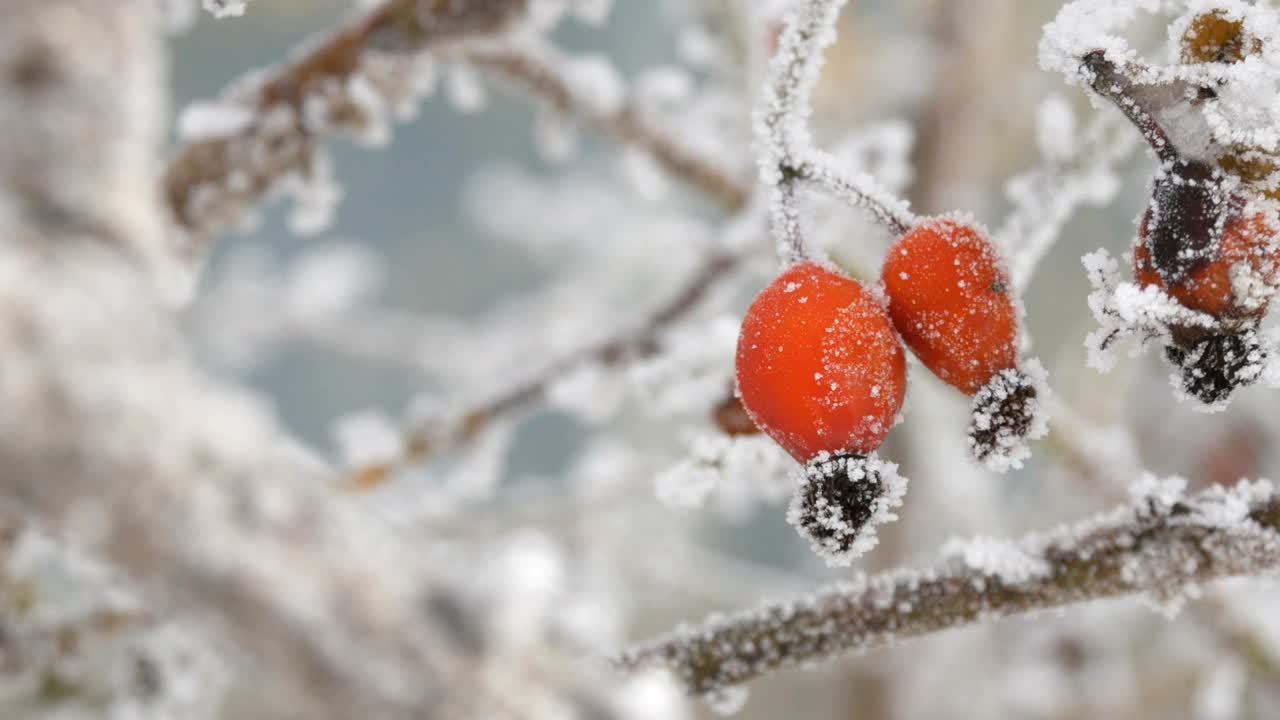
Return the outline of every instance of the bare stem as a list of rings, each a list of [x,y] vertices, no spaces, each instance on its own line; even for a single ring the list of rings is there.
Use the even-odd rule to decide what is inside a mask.
[[[1280,498],[1267,483],[1245,484],[1229,491],[1219,487],[1174,501],[1143,496],[1128,506],[1066,528],[1000,546],[999,561],[986,565],[966,559],[963,552],[949,554],[934,566],[918,570],[897,570],[827,587],[807,597],[719,617],[657,639],[618,656],[614,663],[627,671],[657,666],[670,668],[692,694],[702,694],[755,679],[777,669],[826,660],[844,654],[882,648],[904,638],[1104,598],[1142,594],[1163,602],[1176,602],[1187,587],[1219,578],[1275,573],[1280,567]]]

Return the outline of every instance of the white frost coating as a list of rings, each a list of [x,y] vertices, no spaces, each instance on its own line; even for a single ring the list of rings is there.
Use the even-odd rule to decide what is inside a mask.
[[[730,716],[738,714],[745,706],[749,697],[749,689],[744,686],[722,688],[708,695],[705,699],[707,704],[715,714],[722,716]]]
[[[688,720],[691,716],[686,699],[678,684],[668,671],[655,670],[640,673],[630,678],[614,692],[612,703],[621,720],[651,720],[656,717],[666,720]]]
[[[1121,188],[1114,166],[1128,157],[1138,145],[1138,137],[1115,112],[1098,113],[1078,130],[1076,120],[1065,100],[1055,94],[1041,103],[1037,126],[1042,162],[1039,167],[1012,178],[1006,183],[1005,192],[1013,207],[993,237],[1009,261],[1011,279],[1016,287],[1027,288],[1038,265],[1061,235],[1066,224],[1081,206],[1102,206],[1113,200]]]
[[[573,0],[569,10],[573,16],[580,21],[589,25],[600,26],[606,22],[613,6],[613,0]]]
[[[279,183],[277,191],[292,198],[293,202],[287,218],[288,227],[294,234],[305,237],[322,233],[331,226],[344,192],[337,178],[332,155],[322,149],[315,152],[306,176],[293,174],[286,177]]]
[[[1232,720],[1243,716],[1242,712],[1248,681],[1248,668],[1238,657],[1228,656],[1223,658],[1212,667],[1197,689],[1195,695],[1195,717],[1201,720]]]
[[[784,499],[794,488],[789,473],[794,461],[772,441],[762,435],[737,436],[731,437],[720,433],[696,432],[690,434],[686,441],[688,448],[686,457],[655,476],[655,489],[658,499],[672,509],[681,510],[701,507],[714,498],[717,508],[730,518],[743,518],[760,503],[773,503]]]
[[[657,417],[678,417],[691,418],[704,417],[714,405],[724,399],[727,388],[732,386],[734,358],[741,319],[733,315],[720,315],[701,322],[688,323],[675,329],[665,337],[661,352],[635,364],[627,370],[627,380],[646,411]]]
[[[846,174],[829,154],[814,148],[808,123],[811,114],[810,97],[823,61],[824,51],[836,38],[835,23],[846,0],[800,0],[786,13],[778,49],[770,61],[764,88],[755,110],[754,134],[761,181],[769,189],[768,204],[771,229],[776,242],[779,259],[785,266],[802,259],[823,259],[820,249],[806,239],[800,228],[796,183],[800,179],[823,188],[855,207],[870,213],[887,226],[902,231],[915,221],[903,202],[880,188],[870,176]]]
[[[953,538],[944,544],[940,552],[942,557],[957,559],[970,569],[988,577],[996,577],[1013,586],[1048,576],[1050,567],[1043,557],[1032,554],[1015,542],[981,536],[967,539]]]
[[[244,130],[256,119],[255,111],[251,108],[220,102],[194,102],[184,108],[177,122],[178,136],[183,140],[189,142],[229,136]]]
[[[1110,372],[1115,366],[1116,360],[1112,347],[1118,341],[1135,336],[1142,340],[1167,337],[1170,325],[1186,327],[1213,328],[1216,323],[1212,317],[1186,308],[1154,286],[1143,287],[1121,280],[1119,264],[1106,250],[1100,249],[1081,257],[1093,290],[1088,297],[1088,304],[1100,327],[1088,335],[1085,341],[1089,367],[1103,373]],[[1144,345],[1139,345],[1132,354],[1140,353]]]
[[[598,363],[585,363],[571,371],[565,373],[547,388],[547,400],[549,405],[569,412],[588,424],[601,424],[617,413],[626,397],[626,386],[619,377],[608,368]]]
[[[1222,0],[1210,3],[1203,0],[1188,2],[1188,13],[1170,27],[1170,34],[1186,30],[1194,13],[1220,9],[1227,17],[1241,22],[1246,37],[1263,39],[1258,50],[1249,47],[1246,61],[1225,65],[1191,66],[1184,69],[1188,79],[1206,78],[1219,89],[1213,101],[1205,104],[1203,115],[1211,129],[1214,140],[1224,146],[1238,145],[1274,152],[1280,149],[1280,102],[1260,102],[1259,98],[1274,98],[1280,90],[1280,49],[1274,39],[1280,36],[1280,15],[1272,4],[1245,2],[1241,0]]]
[[[691,75],[683,68],[671,66],[662,66],[645,70],[634,81],[634,96],[637,104],[651,110],[658,110],[680,104],[690,99],[694,90],[695,82]]]
[[[367,410],[340,417],[333,425],[333,436],[342,464],[347,467],[359,467],[377,464],[395,459],[403,453],[403,441],[399,425],[381,411]]]
[[[170,34],[177,35],[185,33],[193,27],[198,15],[198,11],[195,0],[160,0],[161,15],[164,19],[166,29]]]
[[[783,169],[798,166],[801,154],[812,145],[807,122],[811,113],[810,97],[823,61],[824,49],[836,39],[835,22],[846,0],[807,0],[795,3],[786,15],[778,49],[770,61],[766,83],[755,112],[755,132],[760,178],[769,191],[768,199],[771,229],[776,241],[779,258],[785,266],[801,259],[821,257],[806,241],[800,229],[794,188],[790,182],[784,183]]]
[[[1077,135],[1078,123],[1070,104],[1062,95],[1051,94],[1041,101],[1036,114],[1036,132],[1037,146],[1042,156],[1047,160],[1053,162],[1069,162],[1078,151]]]
[[[202,5],[204,9],[212,14],[216,18],[235,17],[244,15],[249,0],[202,0]]]
[[[536,109],[533,124],[534,146],[544,160],[554,163],[562,163],[575,159],[579,150],[579,134],[574,120],[548,104],[542,104]]]
[[[1135,56],[1126,41],[1113,31],[1133,21],[1139,12],[1157,12],[1160,8],[1159,0],[1128,0],[1124,2],[1113,0],[1077,0],[1064,6],[1055,19],[1045,26],[1039,48],[1039,58],[1042,69],[1063,74],[1069,84],[1085,84],[1089,78],[1081,65],[1080,59],[1091,50],[1102,50],[1117,62]]]
[[[648,152],[632,147],[626,147],[617,153],[616,168],[620,180],[642,200],[648,203],[659,203],[669,199],[673,186],[670,177]]]
[[[460,62],[454,62],[448,66],[445,76],[445,95],[452,106],[461,113],[473,113],[482,110],[487,103],[487,93],[478,73],[470,65]]]
[[[1259,49],[1249,48],[1245,61],[1230,63],[1181,64],[1180,39],[1198,13],[1221,10],[1229,18],[1242,21],[1246,37],[1275,38],[1280,24],[1280,15],[1268,4],[1229,0],[1218,2],[1196,0],[1186,3],[1186,13],[1169,26],[1171,64],[1161,67],[1137,63],[1137,55],[1116,32],[1142,12],[1154,13],[1178,8],[1150,0],[1120,3],[1109,0],[1078,0],[1067,5],[1045,29],[1040,48],[1041,67],[1062,73],[1070,84],[1086,84],[1090,78],[1080,59],[1089,51],[1100,50],[1137,82],[1131,90],[1143,108],[1155,117],[1181,155],[1213,162],[1219,155],[1234,148],[1255,148],[1270,152],[1280,151],[1280,102],[1258,102],[1258,98],[1274,98],[1280,89],[1280,51],[1274,42],[1262,42]],[[1215,96],[1205,101],[1191,102],[1195,87],[1213,87]]]
[[[506,591],[493,593],[501,604],[490,621],[497,628],[509,651],[518,652],[523,648],[535,646],[537,634],[544,631],[546,620],[554,613],[566,590],[566,576],[569,571],[564,554],[560,547],[545,534],[530,530],[514,533],[502,542],[491,565],[484,573],[486,583],[492,584],[494,588],[503,587]]]
[[[371,77],[361,72],[355,72],[347,80],[347,96],[356,109],[362,114],[364,120],[363,127],[353,135],[356,141],[368,147],[375,148],[385,147],[391,140],[391,114],[386,106],[387,98],[375,85]]]
[[[325,318],[342,314],[369,299],[383,284],[385,269],[381,257],[375,254],[365,245],[353,243],[334,243],[320,246],[305,253],[293,263],[282,280],[284,312],[293,320],[305,322],[319,322]]]
[[[718,467],[709,463],[702,457],[682,460],[674,466],[658,474],[655,478],[655,492],[659,501],[673,510],[684,510],[700,508],[719,485],[722,475]]]
[[[1160,512],[1168,512],[1175,504],[1184,501],[1187,484],[1186,479],[1177,476],[1162,478],[1150,473],[1146,473],[1129,487],[1129,494],[1138,504],[1149,503]]]
[[[1088,600],[1148,593],[1148,600],[1166,609],[1195,592],[1198,581],[1258,573],[1274,567],[1280,544],[1274,517],[1276,497],[1269,485],[1219,488],[1190,496],[1183,495],[1181,482],[1146,479],[1129,505],[1002,546],[984,541],[952,544],[953,554],[926,568],[901,568],[870,576],[861,574],[806,595],[724,615],[714,615],[698,625],[681,628],[621,656],[623,667],[670,666],[694,693],[705,693],[745,682],[783,668],[817,663],[840,655],[895,645],[906,639],[953,627],[990,623],[998,619],[1048,610],[1061,610]],[[1222,529],[1203,524],[1223,503],[1232,505],[1242,499],[1265,520],[1244,519]],[[1132,623],[1111,616],[1112,625],[1096,624],[1118,632]],[[1003,569],[1018,579],[1013,584],[997,573]],[[1073,631],[1095,624],[1072,622]],[[1143,642],[1149,642],[1151,633],[1142,632]],[[965,562],[966,549],[974,565]]]
[[[1028,442],[1048,435],[1048,418],[1052,400],[1047,371],[1038,358],[1030,358],[1022,361],[1019,368],[1000,371],[973,396],[969,433],[969,444],[971,455],[978,457],[988,469],[1000,473],[1022,468],[1024,463],[1032,454]],[[1029,387],[1035,395],[1030,397],[1024,395]]]
[[[600,55],[584,55],[565,59],[560,66],[563,80],[575,97],[589,112],[599,115],[608,115],[618,111],[626,98],[626,86],[620,74],[608,58]]]

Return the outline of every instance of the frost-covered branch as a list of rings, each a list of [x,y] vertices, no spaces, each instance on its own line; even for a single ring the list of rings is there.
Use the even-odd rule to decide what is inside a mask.
[[[1180,483],[1150,481],[1131,505],[1071,526],[1008,543],[984,539],[948,543],[938,564],[922,570],[897,570],[834,585],[805,598],[767,605],[686,628],[622,654],[615,663],[626,671],[660,665],[671,668],[692,694],[704,694],[745,682],[781,668],[825,660],[843,654],[885,647],[900,640],[946,629],[1104,598],[1143,594],[1159,603],[1178,603],[1194,585],[1224,577],[1273,574],[1280,570],[1280,497],[1268,482],[1242,483],[1231,490],[1218,487],[1184,497]]]
[[[1137,144],[1131,133],[1109,114],[1094,116],[1084,128],[1076,128],[1077,119],[1061,97],[1052,96],[1041,104],[1038,122],[1038,138],[1043,159],[1040,166],[1010,179],[1004,192],[1013,205],[995,236],[1010,259],[1010,273],[1016,287],[1027,287],[1040,263],[1060,237],[1067,222],[1079,207],[1090,205],[1101,205],[1112,200],[1121,189],[1114,172],[1115,165],[1130,155]]]
[[[0,496],[60,542],[111,563],[146,593],[149,608],[162,615],[176,608],[213,625],[254,682],[255,717],[529,717],[515,697],[563,715],[599,700],[539,634],[536,616],[520,615],[525,643],[519,652],[491,652],[515,626],[462,611],[468,578],[428,564],[419,544],[397,534],[385,520],[332,491],[329,471],[288,436],[261,405],[233,387],[204,375],[187,356],[171,315],[147,289],[148,255],[165,236],[153,175],[160,139],[164,57],[152,0],[11,0],[0,8],[0,115],[8,142],[0,144],[0,341],[5,349],[0,380]]]
[[[668,130],[662,128],[623,96],[590,85],[574,86],[571,72],[566,72],[566,59],[552,48],[525,43],[520,45],[472,48],[462,55],[471,62],[511,82],[537,99],[548,103],[560,114],[579,119],[613,140],[645,149],[667,171],[700,189],[727,210],[740,210],[747,204],[750,192],[745,182],[711,159],[699,155]]]
[[[174,218],[191,246],[185,250],[198,255],[207,239],[235,222],[242,210],[293,174],[305,176],[312,171],[317,143],[326,136],[341,132],[379,140],[386,114],[423,93],[419,52],[502,30],[524,11],[528,0],[461,2],[450,0],[389,0],[308,48],[262,79],[256,72],[232,84],[223,100],[189,111],[186,133],[190,142],[170,163],[162,185]]]
[[[823,52],[835,40],[837,18],[847,0],[797,0],[787,16],[777,52],[770,63],[763,93],[755,116],[761,177],[771,194],[772,221],[780,259],[790,262],[813,254],[800,232],[795,204],[795,184],[801,179],[823,188],[852,205],[868,211],[880,222],[896,233],[902,233],[915,222],[905,204],[882,190],[867,176],[854,177],[843,171],[831,156],[814,148],[808,122],[811,113],[810,98],[823,62]]]
[[[545,395],[555,381],[577,368],[592,363],[611,365],[652,355],[658,348],[658,340],[661,333],[692,310],[715,285],[733,271],[743,257],[741,253],[713,252],[673,297],[636,324],[621,329],[598,343],[584,347],[571,355],[555,361],[534,376],[518,384],[504,388],[483,402],[439,418],[433,418],[407,429],[403,442],[404,454],[391,463],[359,468],[353,477],[358,486],[378,485],[397,465],[417,463],[472,441],[496,419],[518,413],[536,405]]]
[[[462,48],[459,41],[490,36],[504,29],[524,10],[528,0],[499,0],[495,2],[452,2],[445,0],[391,0],[305,51],[259,81],[257,72],[233,83],[223,100],[188,110],[190,143],[171,161],[163,185],[176,222],[185,233],[192,253],[199,254],[205,240],[235,222],[241,211],[290,177],[305,178],[323,170],[316,158],[317,144],[326,137],[343,132],[376,144],[386,140],[388,112],[411,116],[414,102],[430,88],[432,56],[439,53],[485,67],[553,106],[557,111],[580,119],[609,137],[647,150],[668,171],[707,193],[722,206],[735,211],[746,204],[750,188],[712,161],[691,151],[677,138],[645,119],[624,97],[611,107],[572,84],[564,71],[565,61],[552,50],[527,43],[498,43]]]

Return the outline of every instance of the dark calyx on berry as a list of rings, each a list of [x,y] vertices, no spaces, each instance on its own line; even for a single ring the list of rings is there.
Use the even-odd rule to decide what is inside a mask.
[[[983,463],[996,454],[1005,455],[1031,433],[1039,412],[1038,390],[1034,382],[1023,372],[1013,367],[999,372],[974,395],[969,432],[969,442],[973,457]]]
[[[806,465],[804,482],[799,488],[793,504],[793,520],[800,532],[814,544],[829,553],[842,554],[850,551],[863,528],[875,517],[878,503],[885,494],[886,486],[875,464],[867,462],[866,455],[846,454],[815,459]]]
[[[1147,222],[1148,241],[1154,266],[1167,282],[1178,282],[1200,264],[1211,259],[1223,228],[1234,210],[1223,187],[1221,173],[1204,162],[1196,160],[1179,159],[1168,165],[1156,180]]]
[[[1213,405],[1226,401],[1235,389],[1249,385],[1258,380],[1266,351],[1253,326],[1240,329],[1217,330],[1194,340],[1175,341],[1165,346],[1166,358],[1180,371],[1182,391],[1206,404]]]

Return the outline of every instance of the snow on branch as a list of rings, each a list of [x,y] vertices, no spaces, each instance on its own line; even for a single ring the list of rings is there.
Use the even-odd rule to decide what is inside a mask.
[[[788,263],[814,254],[800,233],[794,186],[797,180],[804,180],[827,190],[851,205],[869,212],[880,222],[898,234],[905,232],[916,220],[904,203],[878,187],[869,176],[853,176],[845,172],[830,155],[814,148],[808,122],[811,111],[810,98],[823,62],[823,53],[836,37],[836,22],[846,0],[798,0],[787,15],[777,52],[770,63],[763,93],[756,111],[756,126],[761,178],[770,191],[771,218],[780,258]]]
[[[283,431],[267,409],[238,389],[205,375],[187,356],[171,315],[146,288],[150,269],[138,261],[137,241],[159,241],[163,210],[153,189],[161,126],[163,52],[153,0],[8,0],[0,8],[0,117],[9,141],[0,145],[0,339],[6,351],[0,389],[0,500],[72,550],[109,562],[145,594],[148,611],[166,615],[177,608],[216,627],[219,639],[243,658],[264,716],[420,718],[427,709],[441,717],[529,717],[516,697],[566,717],[601,702],[599,687],[570,672],[562,649],[540,632],[540,617],[521,614],[522,627],[497,626],[463,610],[472,574],[457,574],[430,563],[418,544],[332,489],[330,471]],[[494,652],[514,630],[528,638],[519,652]],[[506,592],[523,593],[508,577]]]
[[[1192,495],[1183,495],[1181,480],[1141,482],[1132,504],[1067,527],[1009,542],[981,539],[948,543],[938,564],[921,570],[896,570],[839,583],[808,596],[704,621],[623,653],[613,661],[626,672],[653,667],[669,667],[691,694],[708,694],[752,680],[778,669],[826,660],[844,654],[892,646],[896,641],[961,626],[1099,599],[1141,594],[1161,605],[1175,608],[1197,584],[1225,577],[1269,575],[1280,571],[1280,496],[1268,482],[1243,482],[1230,490],[1220,486]]]
[[[517,45],[473,48],[463,54],[473,63],[511,82],[534,97],[546,102],[563,115],[580,119],[606,136],[621,142],[645,149],[667,171],[700,189],[727,210],[740,210],[747,204],[750,191],[745,182],[709,158],[703,157],[684,145],[677,137],[645,118],[640,109],[620,96],[614,102],[600,100],[614,93],[602,92],[599,84],[575,84],[567,67],[568,59],[554,49],[530,42]]]
[[[386,124],[389,110],[407,119],[417,99],[434,85],[433,51],[489,69],[546,102],[560,112],[582,120],[611,138],[645,149],[668,171],[694,185],[730,211],[744,207],[750,191],[745,182],[685,147],[677,138],[646,121],[625,97],[614,105],[602,105],[589,87],[577,88],[566,71],[567,60],[551,49],[528,42],[479,43],[464,47],[458,41],[488,38],[506,29],[525,9],[528,0],[498,0],[494,2],[456,2],[445,0],[390,0],[270,73],[264,81],[254,72],[233,83],[222,101],[190,107],[185,115],[188,144],[171,162],[164,180],[165,192],[175,219],[195,255],[207,239],[235,222],[242,210],[289,179],[324,182],[324,156],[317,155],[317,143],[327,136],[345,132],[374,144],[385,142],[389,134]]]
[[[403,455],[387,462],[357,468],[350,478],[358,488],[377,486],[403,465],[418,463],[473,441],[495,420],[516,414],[535,406],[544,398],[554,382],[580,367],[593,363],[613,365],[650,356],[659,350],[659,338],[663,331],[692,311],[721,280],[730,276],[745,256],[740,252],[717,251],[710,253],[674,296],[638,323],[624,327],[596,344],[586,346],[569,356],[554,361],[525,381],[504,388],[480,403],[425,420],[408,428],[403,439]]]
[[[237,17],[244,14],[249,0],[202,0],[202,7],[216,18],[233,17]]]
[[[524,12],[528,0],[496,0],[488,2],[457,2],[453,0],[389,0],[296,56],[260,80],[261,73],[253,73],[232,84],[221,101],[188,109],[183,133],[190,143],[171,161],[162,184],[176,224],[186,234],[190,252],[199,255],[203,241],[236,221],[241,210],[294,174],[305,176],[314,171],[316,142],[325,136],[344,131],[377,142],[385,136],[384,115],[390,110],[412,107],[412,101],[426,90],[427,60],[416,53],[465,39],[498,33]]]

